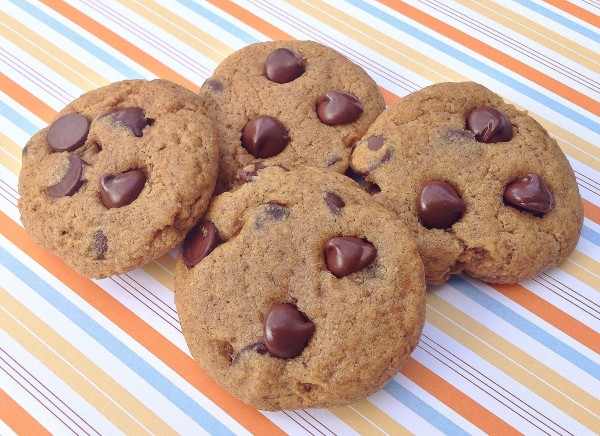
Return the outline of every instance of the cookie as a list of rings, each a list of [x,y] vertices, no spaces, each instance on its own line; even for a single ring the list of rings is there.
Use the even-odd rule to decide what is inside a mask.
[[[214,188],[218,166],[218,147],[215,130],[197,95],[173,83],[163,80],[130,80],[112,84],[86,93],[65,107],[48,127],[41,130],[32,137],[23,151],[23,163],[19,181],[21,219],[25,227],[38,242],[85,276],[99,278],[125,272],[164,254],[177,245],[206,210]]]
[[[416,345],[424,322],[425,288],[423,268],[412,234],[393,214],[378,205],[351,180],[340,174],[316,168],[297,169],[287,172],[279,167],[270,167],[259,171],[250,183],[214,198],[205,219],[186,236],[175,270],[175,300],[185,337],[194,358],[216,381],[241,400],[257,408],[271,410],[342,405],[363,398],[381,388],[398,370]]]
[[[416,234],[419,251],[424,261],[427,283],[436,284],[461,271],[489,282],[504,283],[527,279],[563,261],[575,248],[582,226],[582,204],[573,172],[567,160],[554,139],[529,115],[504,102],[502,98],[479,84],[466,82],[435,84],[409,95],[387,108],[358,143],[351,158],[351,168],[364,177],[366,188],[371,190],[375,200],[397,214]]]
[[[290,169],[303,165],[327,168],[342,174],[348,167],[351,148],[385,107],[382,95],[377,85],[364,70],[333,49],[312,41],[276,41],[251,44],[232,54],[223,61],[201,88],[200,95],[219,132],[220,144],[220,167],[216,193],[227,191],[242,183],[237,177],[238,170],[255,161],[282,165]]]

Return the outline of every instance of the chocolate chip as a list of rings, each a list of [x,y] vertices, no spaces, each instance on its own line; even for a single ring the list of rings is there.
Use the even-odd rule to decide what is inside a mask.
[[[222,91],[223,87],[222,83],[217,79],[213,78],[209,78],[203,83],[202,87],[208,87],[213,91],[217,92]]]
[[[141,108],[137,107],[129,107],[118,111],[113,114],[114,120],[122,124],[131,129],[136,137],[141,137],[143,134],[143,128],[151,124],[151,120],[145,117],[144,112]]]
[[[350,94],[341,92],[329,91],[317,99],[316,109],[317,115],[321,122],[327,125],[339,125],[349,123],[355,121],[363,113],[363,107],[359,100]]]
[[[285,147],[288,143],[290,139],[284,126],[276,119],[272,117],[264,115],[260,115],[248,121],[242,131],[242,135],[241,139],[243,147],[256,158],[268,158],[279,154]]]
[[[377,254],[376,250],[372,244],[357,237],[335,237],[326,242],[324,250],[327,268],[337,277],[340,278],[360,270],[368,265],[375,259]]]
[[[424,185],[419,194],[418,199],[418,214],[422,224],[429,229],[435,228],[440,229],[445,229],[449,228],[462,217],[466,209],[466,205],[452,186],[444,181],[437,180],[431,181]]]
[[[392,151],[391,149],[387,149],[379,160],[373,163],[369,168],[369,172],[370,172],[374,170],[390,160],[392,156]]]
[[[108,246],[107,242],[107,238],[101,230],[98,230],[94,235],[94,237],[91,248],[93,254],[96,260],[100,260],[105,259],[105,254],[107,250]]]
[[[300,57],[294,52],[286,48],[278,48],[269,54],[265,61],[264,70],[264,75],[273,82],[281,84],[290,82],[301,76],[305,71],[304,63]]]
[[[78,155],[72,154],[68,156],[69,166],[66,174],[59,183],[47,189],[47,194],[52,197],[60,197],[73,195],[83,183],[82,177],[83,171],[83,163],[81,159]]]
[[[334,192],[327,192],[324,198],[325,202],[333,214],[337,215],[341,215],[341,209],[345,206],[345,202]]]
[[[372,136],[367,139],[367,146],[369,150],[375,151],[380,149],[383,145],[385,141],[385,138],[381,135],[375,135],[377,136]]]
[[[258,172],[262,169],[266,167],[265,162],[254,162],[251,169],[250,164],[246,167],[238,169],[237,174],[237,178],[245,181],[246,182],[250,182],[253,177],[257,176]]]
[[[269,203],[267,206],[266,211],[267,215],[273,219],[278,221],[285,217],[290,214],[289,213],[289,209],[286,207],[282,205],[274,203]]]
[[[544,214],[550,212],[553,208],[553,198],[551,194],[542,179],[536,173],[529,173],[524,177],[511,182],[506,186],[503,197],[506,204],[534,214]]]
[[[258,342],[252,343],[246,346],[241,349],[234,355],[232,360],[232,364],[235,364],[239,359],[243,353],[253,351],[257,352],[259,354],[264,355],[268,353],[268,350],[264,342],[260,341]]]
[[[184,263],[189,267],[192,267],[201,261],[205,257],[209,255],[221,242],[221,238],[215,225],[210,221],[205,221],[198,224],[187,234],[183,244],[182,255]]]
[[[466,128],[474,132],[477,141],[487,143],[506,142],[512,138],[512,124],[506,115],[501,111],[494,107],[488,106],[482,106],[471,111],[467,117],[466,122]]]
[[[342,158],[338,156],[331,156],[327,158],[326,163],[327,167],[330,167],[339,162],[342,161]]]
[[[285,303],[280,303],[274,305],[265,316],[263,333],[266,347],[272,355],[285,359],[291,359],[301,354],[315,330],[314,323],[311,321],[293,305]]]
[[[138,197],[145,185],[146,179],[145,173],[141,170],[132,170],[116,176],[114,175],[106,175],[101,179],[101,183],[100,191],[103,204],[108,208],[119,208],[130,204]]]
[[[73,113],[63,116],[54,121],[47,131],[47,140],[51,149],[58,152],[67,151],[72,151],[80,147],[84,144],[89,132],[90,124],[86,117],[78,113]]]

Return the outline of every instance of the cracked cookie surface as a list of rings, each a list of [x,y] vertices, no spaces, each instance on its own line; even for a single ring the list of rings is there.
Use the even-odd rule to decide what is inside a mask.
[[[242,183],[236,176],[238,170],[254,161],[264,161],[269,164],[279,164],[291,169],[302,165],[327,168],[342,174],[348,167],[351,148],[385,107],[384,101],[377,85],[362,68],[331,48],[309,41],[274,41],[249,45],[227,57],[215,70],[213,76],[202,85],[200,95],[219,132],[220,142],[220,167],[216,193],[227,191]]]
[[[34,135],[25,147],[19,183],[21,221],[34,239],[83,275],[98,278],[125,272],[164,254],[180,242],[206,209],[214,188],[218,166],[218,148],[215,131],[197,95],[173,83],[163,80],[127,80],[88,92],[72,102],[59,113],[51,124]]]
[[[397,214],[416,234],[419,251],[424,260],[427,283],[436,284],[461,271],[490,282],[514,282],[530,278],[564,260],[574,249],[581,231],[583,216],[582,204],[573,172],[564,154],[542,126],[525,112],[520,111],[483,86],[470,82],[436,84],[408,95],[386,109],[357,144],[351,159],[351,168],[366,178],[366,187],[375,192],[374,199]]]
[[[351,180],[340,174],[315,168],[296,169],[288,172],[278,167],[270,167],[260,170],[252,180],[235,191],[222,194],[214,199],[204,219],[185,240],[175,271],[175,299],[185,337],[194,358],[217,382],[243,401],[257,408],[270,410],[336,406],[363,398],[381,388],[398,370],[417,344],[424,321],[425,289],[423,267],[411,232],[390,212],[379,206]]]

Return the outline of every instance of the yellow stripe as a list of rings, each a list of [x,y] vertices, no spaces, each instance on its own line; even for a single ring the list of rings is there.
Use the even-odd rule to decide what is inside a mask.
[[[153,278],[167,288],[172,291],[174,291],[174,277],[172,268],[166,269],[164,265],[160,262],[162,258],[154,261],[141,266],[142,269]]]
[[[118,0],[123,5],[146,19],[198,51],[216,63],[218,63],[234,50],[194,25],[155,2],[146,0],[143,4],[137,1],[132,1]]]
[[[0,317],[0,327],[7,332],[36,358],[116,426],[126,433],[145,433],[149,431],[160,434],[173,434],[173,429],[89,359],[26,308],[4,289],[0,287],[1,307],[7,312]]]
[[[515,345],[465,314],[433,293],[428,291],[427,296],[428,309],[426,315],[427,321],[440,330],[468,348],[503,372],[567,414],[589,428],[600,428],[600,419],[591,412],[600,410],[600,400],[541,363]]]
[[[386,433],[392,435],[408,435],[412,433],[407,429],[385,413],[380,409],[367,400],[362,400],[350,405],[354,409],[366,418],[377,425],[382,430]]]
[[[568,258],[560,265],[560,269],[573,276],[577,278],[596,290],[600,290],[600,278],[579,265],[569,258]]]
[[[94,71],[55,45],[52,44],[25,26],[4,13],[0,12],[0,34],[10,40],[16,45],[69,81],[80,88],[85,91],[109,84],[109,82]]]
[[[449,68],[427,56],[407,46],[345,13],[319,0],[287,0],[290,4],[321,22],[325,23],[378,53],[416,73],[433,83],[448,81],[467,81],[471,79]],[[600,148],[582,139],[540,116],[530,112],[553,136],[561,139],[556,141],[572,156],[594,169],[600,172]],[[505,100],[510,103],[515,103]]]
[[[598,54],[577,43],[570,39],[566,38],[546,27],[532,21],[523,16],[512,11],[495,2],[491,8],[477,1],[471,0],[455,0],[463,5],[496,22],[530,39],[595,72],[600,72],[598,58]],[[519,37],[515,35],[515,40]]]
[[[348,406],[343,406],[345,407],[330,408],[329,411],[361,435],[383,435],[385,434],[365,418]]]
[[[575,250],[569,257],[570,260],[584,268],[591,274],[599,278],[600,270],[600,263],[594,259],[586,255],[579,250]],[[599,290],[600,288],[595,288]]]
[[[0,131],[0,164],[1,164],[14,174],[18,176],[20,172],[21,164],[21,159],[17,158],[13,155],[12,150],[16,144],[9,139],[3,134]]]

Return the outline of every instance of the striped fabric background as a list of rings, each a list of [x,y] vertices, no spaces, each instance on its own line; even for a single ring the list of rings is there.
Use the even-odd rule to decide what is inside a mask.
[[[406,434],[600,434],[600,0],[346,0],[236,0],[162,0],[3,0],[0,9],[0,434],[115,434],[119,433],[200,434]],[[380,85],[388,103],[434,82],[473,80],[482,83],[537,118],[556,139],[574,168],[586,211],[583,233],[574,253],[562,265],[521,284],[493,286],[462,276],[428,291],[427,321],[420,344],[405,367],[384,389],[367,399],[347,407],[263,413],[242,405],[222,390],[193,363],[183,339],[172,299],[174,252],[133,272],[101,280],[84,279],[33,242],[20,225],[16,191],[22,148],[31,135],[49,123],[58,110],[84,92],[124,78],[167,78],[195,91],[225,56],[248,44],[273,39],[313,39],[334,48],[365,68]]]

